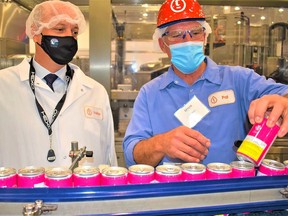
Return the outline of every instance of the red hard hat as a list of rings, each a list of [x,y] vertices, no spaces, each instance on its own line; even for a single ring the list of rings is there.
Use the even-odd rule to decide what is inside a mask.
[[[195,0],[166,0],[162,5],[160,9],[158,14],[157,25],[158,28],[162,28],[172,24],[176,22],[188,20],[205,20],[205,15],[199,3]]]

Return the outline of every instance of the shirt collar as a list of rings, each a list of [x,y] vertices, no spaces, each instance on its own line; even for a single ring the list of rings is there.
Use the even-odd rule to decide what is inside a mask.
[[[201,77],[199,77],[199,78],[196,82],[200,80],[206,80],[212,83],[219,84],[221,84],[221,77],[220,77],[218,65],[212,60],[208,57],[206,57],[207,65],[205,70]],[[179,85],[184,85],[182,84],[181,83],[185,82],[175,74],[173,69],[172,66],[170,66],[167,73],[164,74],[164,78],[160,85],[160,89],[162,89],[166,88],[169,84],[174,83],[178,84]]]
[[[35,61],[34,57],[33,59],[33,65],[35,69],[35,71],[38,77],[42,79],[48,74],[52,73],[51,72],[45,68]],[[55,73],[61,80],[65,81],[66,75],[66,68],[67,70],[66,66],[64,66],[59,70],[55,72],[57,73]]]

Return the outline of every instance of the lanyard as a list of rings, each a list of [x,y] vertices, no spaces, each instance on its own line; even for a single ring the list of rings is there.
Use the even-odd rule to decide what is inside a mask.
[[[70,80],[72,80],[74,73],[74,72],[67,63],[67,67],[66,76],[67,87],[64,94],[54,109],[52,117],[51,123],[50,123],[46,113],[45,112],[43,108],[38,101],[36,97],[35,90],[35,69],[33,66],[32,61],[33,63],[33,58],[31,58],[30,64],[29,79],[29,83],[32,91],[35,97],[35,101],[37,108],[39,114],[42,121],[46,128],[47,128],[50,141],[50,148],[48,152],[47,159],[49,162],[53,162],[56,159],[54,151],[52,148],[52,125],[58,116],[64,104],[66,98],[68,86],[69,86]]]

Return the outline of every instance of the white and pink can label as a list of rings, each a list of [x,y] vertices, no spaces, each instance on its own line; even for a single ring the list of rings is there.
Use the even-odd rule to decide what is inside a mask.
[[[17,187],[17,174],[16,169],[7,167],[0,167],[0,188],[10,188]]]
[[[73,172],[73,177],[74,187],[84,187],[99,186],[100,184],[100,172],[98,168],[97,167],[89,166],[82,166],[75,168]]]
[[[160,183],[167,182],[177,182],[182,181],[182,171],[180,167],[175,165],[160,165],[156,167],[155,176],[155,181]]]
[[[111,166],[113,167],[108,167],[101,171],[101,185],[107,186],[124,185],[128,184],[128,171],[126,168],[122,167],[115,167]]]
[[[18,170],[18,187],[21,188],[28,188],[45,187],[45,173],[44,175],[45,169],[42,167],[29,166]]]
[[[141,164],[137,164],[129,167],[128,172],[128,180],[129,184],[148,184],[153,182],[155,178],[155,176],[154,167],[153,167],[149,165]]]
[[[272,176],[285,175],[285,168],[284,164],[277,161],[268,159],[264,159],[260,166],[259,167],[257,174],[257,176]]]
[[[232,176],[232,170],[230,165],[229,164],[221,163],[211,163],[207,165],[206,173],[206,177],[208,180],[217,179],[222,179],[231,178]]]
[[[182,180],[185,181],[206,180],[206,169],[205,165],[198,163],[184,163],[181,165],[182,171]]]

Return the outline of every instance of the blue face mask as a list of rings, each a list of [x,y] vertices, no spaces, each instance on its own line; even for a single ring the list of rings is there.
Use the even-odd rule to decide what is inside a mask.
[[[189,41],[191,42],[186,42],[178,44],[174,44],[169,46],[170,50],[172,56],[171,61],[174,66],[183,73],[186,74],[190,74],[194,72],[198,68],[205,58],[203,50],[203,42],[197,42]]]

